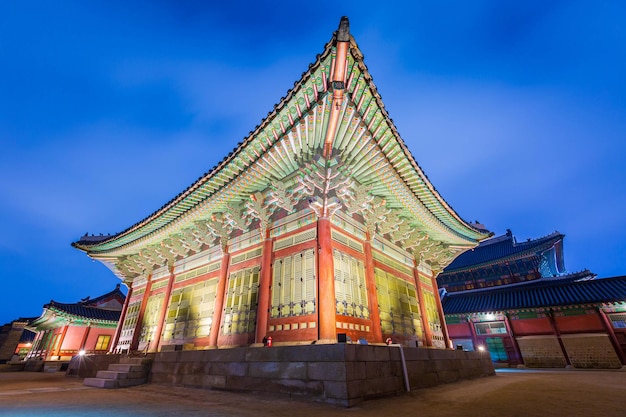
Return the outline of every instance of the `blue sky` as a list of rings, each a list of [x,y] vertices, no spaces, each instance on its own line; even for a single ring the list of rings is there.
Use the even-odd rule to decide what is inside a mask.
[[[565,234],[565,265],[572,272],[587,268],[604,277],[625,275],[626,184],[626,3],[605,1],[471,1],[356,2],[352,5],[294,2],[207,4],[212,2],[138,1],[0,2],[0,272],[5,296],[0,308],[0,324],[19,317],[38,316],[48,301],[73,302],[110,291],[120,279],[69,245],[85,233],[117,233],[151,214],[214,166],[258,124],[321,52],[344,14],[350,18],[351,28],[388,110],[405,142],[442,196],[466,221],[478,220],[498,235],[510,228],[519,240],[543,236],[557,230]]]

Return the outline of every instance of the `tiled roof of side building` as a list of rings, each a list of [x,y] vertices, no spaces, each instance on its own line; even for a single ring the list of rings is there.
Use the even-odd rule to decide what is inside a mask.
[[[45,305],[44,308],[60,312],[87,319],[106,321],[111,321],[115,322],[119,321],[121,313],[120,311],[108,310],[90,306],[80,303],[65,304],[52,301],[51,303]]]
[[[115,289],[108,293],[102,295],[98,297],[92,299],[90,298],[81,303],[92,306],[96,305],[102,301],[110,300],[111,299],[118,298],[122,303],[125,299],[125,295],[123,293],[120,288],[120,284],[118,283],[115,288]]]
[[[455,314],[515,310],[529,308],[552,307],[586,304],[598,304],[612,302],[626,302],[626,276],[622,276],[609,278],[573,281],[566,276],[565,279],[541,280],[518,285],[452,293],[446,294],[441,301],[445,314]]]
[[[507,257],[523,255],[525,253],[539,252],[547,249],[564,238],[563,234],[556,232],[541,238],[521,242],[517,242],[511,231],[507,231],[505,235],[499,236],[483,241],[476,247],[463,253],[452,262],[449,266],[444,269],[443,274],[470,267],[476,267],[497,261]]]

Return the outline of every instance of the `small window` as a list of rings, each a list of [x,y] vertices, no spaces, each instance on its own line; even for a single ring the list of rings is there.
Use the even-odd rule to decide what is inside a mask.
[[[504,322],[485,322],[483,323],[475,323],[475,327],[477,335],[500,334],[507,334],[506,328]]]
[[[97,340],[95,348],[96,351],[101,351],[106,350],[108,349],[111,337],[110,335],[100,335]]]

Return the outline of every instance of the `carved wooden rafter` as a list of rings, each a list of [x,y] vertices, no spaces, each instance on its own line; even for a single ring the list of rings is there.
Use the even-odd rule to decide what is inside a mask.
[[[165,264],[167,260],[163,256],[161,252],[161,244],[156,244],[143,249],[139,251],[140,256],[144,258],[146,263],[150,265],[151,268],[154,268],[156,266],[161,266]]]
[[[309,197],[309,205],[319,218],[325,217],[329,218],[333,216],[342,206],[341,198],[350,195],[353,182],[349,175],[342,172],[341,165],[337,159],[327,161],[319,156],[315,162],[304,164],[301,174],[298,178],[298,185],[295,190]],[[336,166],[331,166],[333,162]]]
[[[409,239],[411,235],[415,232],[415,229],[409,224],[407,219],[402,219],[402,222],[398,224],[397,228],[391,232],[391,237],[393,241],[398,242],[403,246],[403,242]]]
[[[142,272],[140,268],[139,270],[136,265],[126,257],[122,258],[119,258],[115,264],[117,271],[121,274],[127,279],[131,279],[137,276],[141,275]]]
[[[369,207],[363,214],[366,229],[371,239],[374,235],[376,230],[377,225],[384,220],[391,211],[390,209],[386,208],[386,204],[385,200],[379,197],[374,197],[370,203]]]
[[[192,252],[196,253],[200,252],[202,246],[202,242],[198,240],[197,236],[194,233],[194,228],[186,228],[181,231],[180,236],[181,236],[180,240],[182,245]]]
[[[172,235],[161,242],[162,249],[161,252],[162,256],[167,259],[168,266],[172,267],[174,262],[179,256],[183,257],[188,254],[189,250],[183,243],[179,235]]]
[[[390,209],[388,214],[385,217],[383,221],[378,222],[377,227],[380,235],[384,235],[389,234],[395,232],[399,229],[399,226],[403,223],[403,219],[399,215],[397,210]]]
[[[418,256],[415,256],[418,261],[420,260],[420,255],[421,248],[428,240],[428,235],[422,232],[417,231],[413,231],[408,237],[408,238],[401,241],[401,244],[404,249]]]
[[[291,214],[295,210],[297,202],[301,199],[304,193],[302,188],[296,188],[288,189],[284,182],[277,180],[271,180],[270,187],[266,200],[266,206],[274,206],[277,208],[282,208]]]
[[[228,204],[228,210],[223,213],[224,219],[233,229],[238,229],[246,232],[251,224],[251,218],[246,213],[246,208],[239,204]]]
[[[245,211],[246,215],[259,221],[259,228],[262,237],[265,237],[267,231],[271,224],[271,216],[274,211],[276,206],[266,204],[266,200],[263,194],[258,192],[251,195],[249,200],[245,204]]]
[[[200,243],[205,245],[212,246],[216,240],[216,236],[212,232],[208,225],[207,220],[199,220],[194,222],[194,227],[192,230],[193,235],[196,241]]]
[[[145,258],[139,254],[135,254],[128,257],[129,266],[132,270],[137,271],[139,275],[143,274],[147,274],[151,273],[153,269],[153,265]]]
[[[225,251],[227,246],[230,235],[232,233],[233,229],[232,225],[231,225],[222,213],[214,213],[211,217],[210,221],[206,222],[205,224],[209,231],[214,237],[218,239],[220,245],[223,251]]]
[[[374,196],[370,194],[372,187],[371,185],[362,185],[355,182],[351,188],[350,193],[345,195],[343,202],[346,207],[346,212],[350,215],[367,211],[370,207],[374,198]]]

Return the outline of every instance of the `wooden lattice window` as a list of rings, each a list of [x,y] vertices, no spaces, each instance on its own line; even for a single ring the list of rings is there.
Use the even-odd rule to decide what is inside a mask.
[[[350,316],[368,319],[369,313],[364,263],[360,260],[335,250],[333,254],[335,278],[336,313],[342,315]]]
[[[140,309],[141,305],[141,299],[136,301],[129,304],[120,336],[120,343],[127,341],[130,343],[137,322]]]
[[[150,296],[147,302],[143,318],[140,340],[140,343],[150,343],[153,339],[154,341],[159,312],[162,307],[164,293]]]
[[[427,317],[428,324],[431,330],[433,346],[445,348],[445,342],[437,305],[436,295],[430,289],[422,287]]]
[[[414,285],[383,270],[376,268],[375,272],[381,327],[384,334],[395,334],[407,336],[414,336],[421,337],[423,332],[421,323],[419,307],[415,287]]]
[[[99,335],[96,342],[95,349],[97,351],[104,351],[108,349],[111,338],[111,336],[109,335]]]
[[[255,267],[242,270],[230,274],[228,285],[228,289],[224,311],[223,330],[223,335],[254,332],[256,324],[256,314],[258,299],[259,267]]]
[[[505,324],[502,320],[498,322],[489,322],[475,323],[476,334],[480,335],[497,334],[506,334],[507,332]]]
[[[211,327],[216,293],[217,279],[212,279],[194,285],[190,285],[173,291],[170,297],[165,324],[162,337],[164,342],[194,338],[205,337],[209,335]]]
[[[270,311],[270,316],[274,318],[306,315],[315,313],[315,257],[314,250],[310,249],[299,253],[275,260],[273,264],[272,299],[272,303]]]

